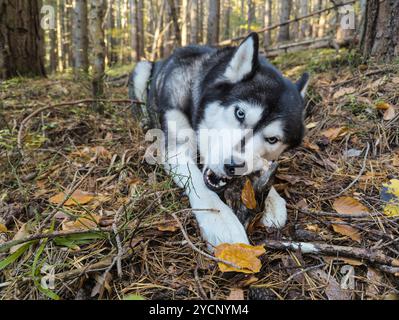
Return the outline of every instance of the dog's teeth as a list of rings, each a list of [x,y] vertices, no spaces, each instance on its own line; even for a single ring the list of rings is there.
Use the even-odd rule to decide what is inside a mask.
[[[222,181],[222,182],[219,183],[219,186],[223,187],[226,186],[227,183]]]

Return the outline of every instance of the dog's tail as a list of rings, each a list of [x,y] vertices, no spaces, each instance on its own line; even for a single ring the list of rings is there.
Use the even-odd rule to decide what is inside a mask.
[[[154,64],[148,61],[142,61],[138,62],[131,76],[129,83],[129,88],[131,92],[129,94],[130,98],[134,100],[138,100],[143,102],[147,102],[147,91],[149,84],[150,79],[152,75],[152,72]]]

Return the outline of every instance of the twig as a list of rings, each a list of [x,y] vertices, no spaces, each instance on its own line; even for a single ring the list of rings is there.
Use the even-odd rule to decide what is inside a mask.
[[[374,217],[379,216],[378,215],[370,213],[363,213],[345,214],[330,212],[318,211],[314,211],[307,209],[301,208],[291,205],[288,204],[287,207],[294,210],[298,210],[298,211],[307,215],[321,216],[324,217],[333,217],[352,220],[353,219],[365,219],[369,218],[370,219]]]
[[[178,218],[175,213],[173,213],[169,212],[169,213],[174,219],[178,225],[187,243],[193,250],[209,259],[214,261],[218,263],[222,263],[232,267],[236,269],[242,269],[241,267],[236,265],[233,263],[226,260],[222,259],[212,256],[197,248],[191,241],[184,227]],[[190,209],[191,212],[194,209]]]
[[[122,273],[122,269],[121,262],[123,254],[123,249],[118,231],[118,227],[117,227],[121,213],[125,210],[125,206],[121,206],[115,215],[113,225],[112,223],[112,228],[115,235],[115,239],[117,244],[117,248],[118,252],[116,258],[117,269],[118,277],[121,278],[123,274]]]
[[[208,297],[202,286],[198,273],[198,267],[197,265],[194,271],[194,277],[197,284],[198,290],[202,299],[204,300],[208,300]]]
[[[65,237],[74,235],[78,235],[96,232],[111,232],[111,230],[109,229],[103,229],[99,230],[86,230],[66,231],[62,231],[45,234],[37,234],[21,239],[9,241],[4,243],[0,244],[0,252],[3,252],[9,249],[14,246],[33,241],[44,239],[49,239],[49,240],[61,237]]]
[[[388,256],[380,251],[363,248],[333,245],[322,243],[301,242],[269,240],[265,240],[260,243],[271,249],[284,250],[293,250],[295,251],[300,250],[304,254],[326,254],[336,256],[343,256],[366,260],[370,262],[395,267],[399,267],[399,260]]]
[[[65,106],[71,106],[80,104],[84,104],[98,102],[122,103],[127,103],[144,104],[143,102],[139,101],[124,99],[117,100],[95,99],[83,99],[81,100],[73,101],[60,103],[58,104],[50,105],[37,109],[22,121],[18,132],[17,145],[20,152],[23,156],[23,148],[22,143],[23,135],[23,131],[28,122],[34,117],[38,114],[45,111],[49,109]]]

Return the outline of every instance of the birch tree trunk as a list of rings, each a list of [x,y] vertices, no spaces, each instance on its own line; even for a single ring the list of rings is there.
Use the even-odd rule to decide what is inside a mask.
[[[82,71],[83,72],[87,73],[88,69],[88,57],[87,18],[87,0],[74,0],[73,11],[72,35],[73,43],[73,56],[75,77],[79,75]]]
[[[89,0],[89,14],[88,16],[90,41],[92,50],[91,57],[91,61],[93,77],[92,81],[93,95],[95,98],[99,98],[103,97],[104,91],[104,86],[103,82],[105,67],[105,57],[106,53],[104,28],[102,27],[107,5],[107,0]],[[101,113],[103,112],[103,105],[100,103],[95,103],[94,106],[95,110]]]
[[[309,20],[307,19],[301,21],[300,30],[299,38],[302,39],[306,38],[310,36],[310,27]],[[309,14],[309,1],[307,0],[300,0],[300,16],[304,16]]]
[[[282,23],[288,21],[290,17],[292,6],[292,1],[290,0],[281,0],[280,18],[280,22]],[[289,24],[280,27],[278,37],[278,42],[288,41],[290,38],[289,28]]]
[[[16,76],[45,76],[44,57],[44,35],[43,30],[40,25],[40,16],[41,0],[35,0],[27,1],[21,0],[0,0],[0,76],[3,78],[8,78]]]
[[[210,45],[216,45],[219,41],[219,31],[220,9],[220,0],[209,0],[209,10],[208,17],[207,40],[207,44]]]
[[[390,61],[399,56],[399,1],[395,0],[387,0],[383,1],[375,0],[368,0],[366,8],[366,14],[363,39],[361,45],[364,57],[368,57],[373,56],[380,60]]]

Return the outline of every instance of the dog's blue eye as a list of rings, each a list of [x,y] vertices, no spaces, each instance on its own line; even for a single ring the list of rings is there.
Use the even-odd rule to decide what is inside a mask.
[[[276,137],[268,137],[270,138],[265,138],[266,142],[267,142],[272,145],[277,144],[275,143],[279,142],[279,139]]]
[[[245,119],[246,114],[245,113],[241,108],[237,107],[235,110],[235,115],[237,119],[241,122]]]

